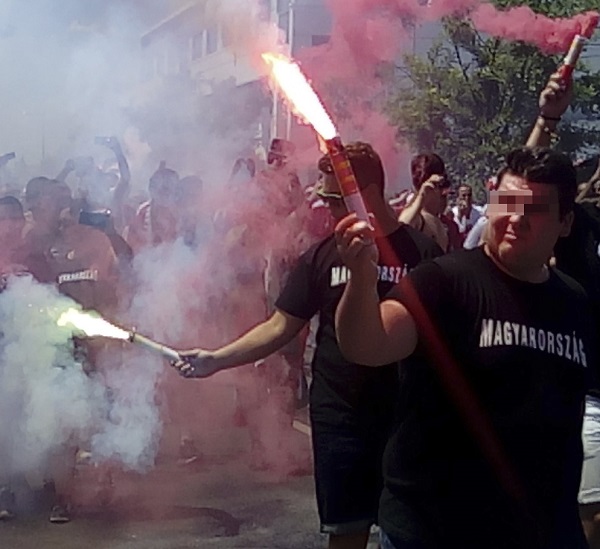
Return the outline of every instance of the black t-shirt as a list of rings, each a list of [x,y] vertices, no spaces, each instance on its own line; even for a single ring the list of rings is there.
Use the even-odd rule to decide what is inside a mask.
[[[333,236],[329,236],[312,247],[300,257],[276,303],[277,308],[293,316],[308,320],[319,312],[319,326],[316,338],[317,343],[312,365],[313,373],[313,382],[311,386],[311,415],[313,422],[338,429],[345,426],[352,428],[360,421],[366,426],[372,425],[373,414],[390,417],[397,394],[397,369],[395,365],[373,368],[350,363],[342,356],[336,340],[334,322],[335,311],[348,279],[349,273],[338,254]],[[423,259],[433,258],[441,254],[441,250],[433,241],[406,225],[402,225],[395,232],[384,238],[376,238],[376,244],[380,252],[378,293],[382,297]]]
[[[384,456],[385,487],[380,508],[380,524],[393,540],[418,539],[428,548],[569,549],[584,547],[578,514],[577,499],[582,460],[581,429],[587,366],[593,363],[596,354],[585,292],[576,282],[555,269],[544,284],[524,283],[505,274],[487,257],[482,248],[458,252],[420,266],[400,284],[401,299],[418,323],[419,343],[416,352],[402,363],[399,419]]]
[[[574,222],[568,237],[559,239],[555,248],[556,266],[562,271],[573,278],[582,285],[587,294],[599,328],[600,328],[600,210],[595,203],[574,204]],[[596,396],[600,397],[600,363],[594,366],[595,381],[590,392]]]

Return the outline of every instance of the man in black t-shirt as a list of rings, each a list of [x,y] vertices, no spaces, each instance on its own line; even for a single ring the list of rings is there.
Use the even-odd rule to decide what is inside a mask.
[[[316,349],[312,365],[313,381],[310,391],[310,407],[317,499],[322,532],[330,534],[330,547],[365,548],[371,525],[376,521],[378,502],[381,490],[381,456],[388,437],[397,396],[397,366],[392,362],[377,371],[346,360],[338,348],[334,328],[334,312],[350,275],[337,252],[332,234],[315,245],[300,257],[275,305],[276,309],[272,316],[232,343],[214,351],[194,350],[180,353],[184,359],[175,365],[185,377],[206,377],[220,370],[255,361],[275,352],[287,343],[318,313],[319,319]],[[379,157],[369,144],[353,143],[346,148],[368,210],[373,214],[374,241],[379,251],[376,288],[377,295],[382,297],[422,260],[441,255],[441,250],[433,241],[407,226],[398,223],[393,212],[384,199],[384,171]],[[327,203],[334,218],[338,220],[348,214],[329,160],[325,155],[318,164],[322,179],[318,194]]]
[[[420,549],[575,549],[587,547],[578,515],[577,497],[582,461],[581,424],[587,373],[596,363],[596,349],[587,297],[576,281],[545,265],[559,237],[566,236],[571,227],[576,186],[575,172],[568,157],[547,149],[521,149],[511,152],[488,204],[489,229],[483,247],[458,252],[418,267],[401,282],[399,290],[381,303],[375,296],[377,250],[363,238],[371,233],[350,216],[336,227],[337,246],[352,275],[336,314],[336,330],[342,352],[352,360],[375,366],[402,359],[400,408],[398,419],[384,455],[384,485],[379,514],[385,547]]]

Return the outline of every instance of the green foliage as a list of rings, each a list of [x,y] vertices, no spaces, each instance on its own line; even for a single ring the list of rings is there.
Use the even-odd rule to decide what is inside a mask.
[[[477,188],[497,169],[501,156],[508,150],[524,143],[537,114],[538,96],[545,83],[560,61],[560,57],[543,55],[535,47],[519,42],[508,42],[480,34],[467,21],[450,18],[443,22],[443,32],[425,58],[407,54],[402,66],[396,67],[395,76],[389,78],[390,86],[386,111],[391,121],[398,129],[398,137],[408,142],[415,151],[433,150],[444,158],[453,177],[457,180],[469,182]],[[575,99],[570,113],[560,125],[560,140],[557,146],[567,154],[586,151],[600,145],[600,128],[588,122],[600,121],[600,73],[591,71],[581,64],[576,74]],[[596,0],[497,0],[495,4],[504,8],[527,4],[535,11],[555,17],[568,17],[596,6]]]

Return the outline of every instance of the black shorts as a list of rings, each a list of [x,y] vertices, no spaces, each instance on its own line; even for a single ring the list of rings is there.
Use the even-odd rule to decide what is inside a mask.
[[[377,519],[379,500],[382,488],[382,455],[388,435],[375,432],[367,433],[360,429],[353,430],[347,427],[339,429],[313,422],[312,429],[316,493],[319,516],[321,524],[321,532],[340,535],[367,532]]]

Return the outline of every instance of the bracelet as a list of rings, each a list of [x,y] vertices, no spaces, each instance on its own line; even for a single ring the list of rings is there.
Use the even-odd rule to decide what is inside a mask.
[[[542,119],[546,121],[550,121],[559,122],[561,119],[561,117],[553,117],[543,114],[545,113],[540,112],[538,116]]]

